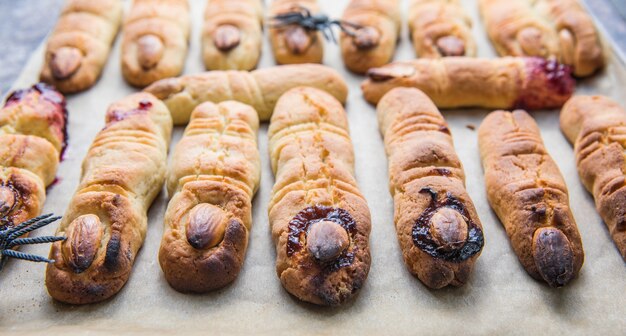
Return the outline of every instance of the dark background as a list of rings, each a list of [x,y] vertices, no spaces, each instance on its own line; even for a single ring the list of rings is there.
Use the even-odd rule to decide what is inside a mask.
[[[5,93],[18,76],[30,55],[42,41],[56,22],[63,0],[0,0],[0,93]],[[616,43],[622,54],[626,56],[626,0],[583,0],[591,9],[592,13]]]

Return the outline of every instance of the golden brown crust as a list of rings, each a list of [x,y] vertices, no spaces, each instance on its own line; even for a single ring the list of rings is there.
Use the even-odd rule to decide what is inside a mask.
[[[487,194],[489,202],[505,228],[514,250],[525,269],[533,278],[547,282],[550,286],[557,287],[563,286],[576,277],[582,265],[584,258],[582,243],[575,220],[570,209],[567,187],[557,165],[547,152],[542,140],[538,126],[529,114],[521,110],[512,112],[496,111],[487,116],[479,128],[479,144],[485,175]],[[549,244],[549,248],[542,247],[551,236],[557,240]]]
[[[277,26],[271,27],[277,22],[270,22],[269,37],[275,59],[278,64],[293,64],[316,63],[322,63],[324,50],[323,45],[323,38],[320,32],[313,30],[310,31],[296,24],[292,24],[278,27]],[[273,0],[270,6],[268,17],[272,18],[279,15],[301,10],[302,8],[306,8],[313,14],[319,14],[319,8],[317,0]]]
[[[405,263],[411,272],[430,288],[441,288],[449,285],[460,286],[467,282],[477,258],[480,254],[484,241],[481,224],[473,204],[465,188],[465,177],[462,165],[454,149],[449,130],[443,117],[429,98],[422,92],[413,88],[397,88],[387,93],[377,106],[379,124],[389,161],[390,191],[394,199],[394,220]]]
[[[160,190],[165,178],[165,161],[172,125],[171,117],[165,105],[149,93],[136,93],[110,105],[106,115],[106,126],[98,133],[83,162],[81,180],[57,231],[57,235],[72,234],[66,241],[53,244],[49,255],[56,263],[48,265],[46,273],[46,287],[52,297],[65,303],[82,304],[102,301],[116,294],[127,281],[137,253],[143,242],[147,227],[147,210]],[[77,260],[70,251],[90,251],[91,260]],[[99,223],[80,230],[86,216],[95,216],[90,222]],[[98,241],[97,226],[104,232]],[[82,243],[90,246],[81,247]],[[79,235],[75,240],[73,235]]]
[[[66,121],[65,98],[58,92],[45,84],[39,83],[30,88],[16,91],[9,96],[4,106],[0,111],[0,229],[15,225],[40,215],[45,199],[46,187],[54,182],[60,158],[60,152],[65,148],[66,134]]]
[[[124,23],[121,57],[122,73],[126,81],[130,84],[137,87],[144,87],[156,81],[161,79],[180,75],[183,69],[187,52],[190,31],[189,6],[187,0],[135,0],[129,14]]]
[[[261,0],[208,0],[204,16],[204,26],[202,36],[203,58],[206,69],[211,70],[252,70],[256,67],[261,55],[262,41],[263,6]]]
[[[450,56],[467,56],[472,57],[476,56],[476,44],[471,32],[472,22],[458,0],[410,0],[408,16],[409,29],[416,55],[423,58],[436,58]]]
[[[327,91],[344,104],[347,97],[347,85],[341,76],[332,68],[315,64],[279,66],[257,70],[252,72],[236,71],[212,71],[199,74],[161,80],[146,88],[145,91],[150,92],[166,103],[172,115],[175,125],[188,124],[192,110],[201,103],[208,101],[216,103],[229,100],[235,100],[252,106],[257,112],[261,121],[269,120],[278,98],[289,89],[299,86],[308,86]]]
[[[259,123],[257,113],[249,106],[229,100],[218,105],[208,102],[199,105],[194,111],[190,122],[181,141],[177,144],[168,173],[168,192],[172,197],[165,216],[166,225],[159,254],[159,261],[166,278],[172,287],[182,292],[205,292],[225,286],[236,278],[243,264],[252,220],[251,203],[260,181],[260,160],[256,139]]]
[[[624,151],[626,147],[625,135],[626,131],[626,110],[613,100],[603,96],[576,96],[569,100],[561,111],[560,122],[561,129],[568,139],[574,146],[579,176],[588,191],[593,194],[598,212],[607,226],[614,242],[622,256],[626,261],[626,194],[625,183],[626,179]]]
[[[362,27],[353,30],[355,36],[350,36],[344,33],[341,34],[340,44],[343,60],[346,67],[353,72],[360,74],[365,73],[368,69],[386,64],[392,60],[395,50],[401,26],[401,18],[398,0],[352,0],[344,12],[342,20]]]
[[[362,286],[367,276],[370,264],[369,239],[371,225],[368,205],[358,189],[354,175],[354,154],[348,132],[347,117],[340,103],[327,93],[313,88],[295,88],[284,94],[278,102],[269,127],[271,165],[275,175],[275,182],[269,207],[269,219],[277,254],[276,268],[278,276],[287,291],[304,301],[322,305],[339,305],[352,298]],[[309,242],[309,228],[326,221],[331,221],[329,232],[320,232]],[[341,244],[341,230],[345,230],[349,237],[349,244]]]
[[[439,108],[475,107],[498,108],[522,107],[530,109],[540,109],[560,107],[571,95],[574,89],[575,83],[567,68],[553,61],[549,61],[538,58],[520,58],[508,57],[497,59],[482,59],[462,57],[448,57],[439,59],[423,59],[397,62],[378,68],[368,70],[368,78],[361,86],[365,99],[369,102],[375,104],[389,91],[396,87],[412,87],[420,89],[430,97]]]
[[[44,65],[40,75],[41,80],[53,85],[63,93],[74,93],[90,88],[98,79],[107,60],[112,44],[120,25],[122,14],[122,5],[120,0],[103,0],[99,1],[83,0],[68,0],[62,12],[58,22],[47,43]]]
[[[497,0],[480,0],[481,12],[486,24],[487,31],[499,54],[503,56],[526,56],[557,57],[561,63],[573,66],[575,75],[583,77],[591,75],[604,65],[603,49],[599,35],[595,28],[593,21],[581,5],[578,0],[543,0],[537,1],[523,0],[519,1]]]

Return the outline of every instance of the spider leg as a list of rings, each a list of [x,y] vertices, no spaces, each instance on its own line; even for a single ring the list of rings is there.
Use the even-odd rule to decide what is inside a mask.
[[[56,221],[62,217],[59,216],[55,216],[57,217],[50,217],[40,221],[36,223],[19,230],[13,232],[8,236],[8,240],[11,240],[21,236],[25,234],[40,228],[50,224]]]
[[[19,238],[9,242],[8,246],[9,248],[20,245],[50,243],[67,239],[65,237],[57,236],[40,236],[42,237],[23,238]]]
[[[44,262],[51,263],[55,261],[53,260],[39,256],[21,252],[12,250],[4,250],[2,251],[1,252],[2,256],[12,258],[25,260],[35,262]]]
[[[8,235],[7,236],[16,231],[18,231],[28,226],[37,222],[48,218],[54,215],[51,213],[49,214],[44,214],[26,221],[12,228],[6,230],[1,233]]]

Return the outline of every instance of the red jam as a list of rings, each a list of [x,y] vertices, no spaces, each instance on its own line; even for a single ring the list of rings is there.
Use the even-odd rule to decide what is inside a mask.
[[[68,114],[65,97],[53,87],[44,83],[37,83],[30,88],[17,90],[12,93],[7,99],[4,106],[7,107],[17,104],[24,104],[32,106],[35,110],[46,118],[51,128],[56,129],[61,141],[62,145],[60,156],[62,160],[67,147],[68,139],[67,124]],[[43,104],[39,98],[44,99]]]
[[[135,115],[146,114],[149,109],[153,106],[152,102],[145,100],[141,100],[136,108],[129,110],[113,110],[107,113],[107,123],[114,122],[118,122],[123,120],[131,116]]]
[[[575,88],[575,81],[572,75],[572,68],[567,65],[561,64],[554,59],[545,59],[537,57],[525,58],[526,66],[526,80],[520,94],[520,96],[514,107],[518,108],[535,110],[536,109],[561,107],[571,96]]]

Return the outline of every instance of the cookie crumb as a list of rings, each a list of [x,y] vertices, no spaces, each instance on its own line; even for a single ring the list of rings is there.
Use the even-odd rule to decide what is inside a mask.
[[[477,128],[476,127],[474,124],[467,124],[466,127],[467,128],[473,131]]]

